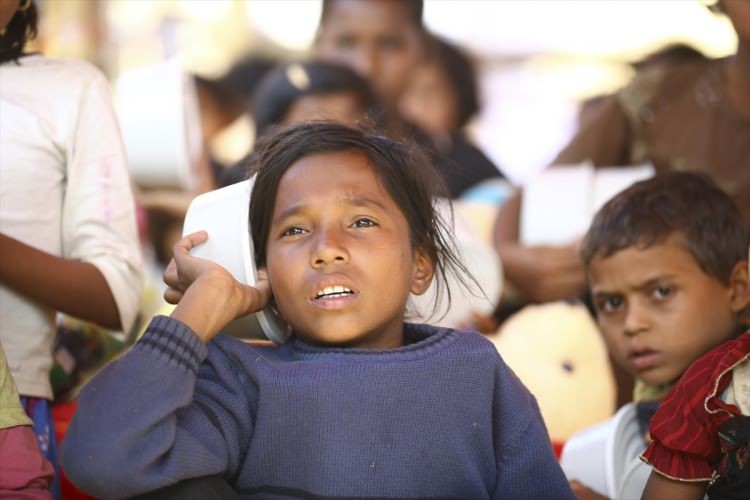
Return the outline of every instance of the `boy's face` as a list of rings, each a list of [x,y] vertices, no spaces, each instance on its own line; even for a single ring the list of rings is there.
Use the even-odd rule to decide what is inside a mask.
[[[421,48],[420,34],[409,19],[401,0],[335,0],[330,6],[320,30],[316,45],[317,55],[323,59],[330,60],[349,66],[369,81],[386,105],[394,107],[408,81],[411,69],[417,62]]]
[[[422,254],[411,247],[409,225],[403,213],[377,179],[365,156],[358,152],[340,152],[306,156],[296,161],[284,174],[278,186],[267,246],[267,271],[278,309],[298,337],[311,343],[372,349],[396,347],[402,345],[404,308],[410,292],[424,293],[432,277],[432,265]]]
[[[747,303],[746,293],[747,275],[744,265],[735,266],[730,285],[725,285],[702,270],[692,256],[681,244],[678,235],[672,235],[663,242],[646,249],[628,247],[606,258],[596,257],[591,261],[588,272],[590,284],[599,324],[612,354],[619,364],[648,384],[654,385],[672,382],[678,378],[692,361],[730,337],[734,332],[737,314]]]

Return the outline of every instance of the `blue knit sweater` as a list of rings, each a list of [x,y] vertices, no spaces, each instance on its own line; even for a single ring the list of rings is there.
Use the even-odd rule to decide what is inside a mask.
[[[122,497],[153,490],[186,478],[222,474],[242,497],[380,497],[421,498],[428,497],[533,499],[542,498],[574,498],[555,458],[535,400],[497,354],[492,344],[477,334],[406,323],[404,347],[390,350],[368,350],[318,347],[293,339],[281,346],[252,346],[222,334],[205,346],[183,323],[161,316],[153,319],[145,335],[130,351],[101,371],[81,392],[78,411],[62,445],[62,464],[70,479],[84,491],[102,497]]]

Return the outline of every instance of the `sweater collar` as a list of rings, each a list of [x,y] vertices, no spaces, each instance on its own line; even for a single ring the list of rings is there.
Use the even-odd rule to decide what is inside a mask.
[[[450,329],[421,324],[404,323],[404,345],[394,349],[368,349],[318,346],[293,337],[288,342],[296,358],[307,359],[316,358],[337,359],[354,359],[361,361],[370,359],[378,361],[416,359],[428,356],[443,349],[454,341],[460,332]]]

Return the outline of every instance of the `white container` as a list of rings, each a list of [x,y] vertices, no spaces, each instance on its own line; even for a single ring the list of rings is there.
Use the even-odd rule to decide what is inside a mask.
[[[560,464],[568,480],[575,479],[606,497],[620,500],[640,497],[651,469],[639,459],[640,454],[645,451],[646,445],[636,418],[635,405],[631,402],[621,408],[611,419],[576,434],[567,441],[561,455]]]
[[[229,271],[238,282],[251,286],[257,282],[257,272],[254,260],[254,252],[249,223],[249,204],[254,178],[199,195],[191,203],[186,214],[183,227],[183,236],[204,229],[208,234],[208,240],[190,251],[192,255],[214,261]],[[257,313],[244,316],[231,322],[223,331],[236,337],[260,339],[267,338],[279,344],[285,342],[289,335],[289,328],[278,316],[272,308],[268,307]]]
[[[182,70],[179,60],[175,58],[154,65],[133,69],[120,76],[115,85],[116,107],[131,174],[134,181],[141,186],[149,188],[171,188],[189,190],[195,183],[194,166],[201,152],[202,140],[198,100],[193,78]]]

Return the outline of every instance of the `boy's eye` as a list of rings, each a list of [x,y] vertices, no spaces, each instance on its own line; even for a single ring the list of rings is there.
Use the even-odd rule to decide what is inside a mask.
[[[662,285],[653,289],[652,296],[657,299],[662,300],[667,298],[673,294],[673,290],[670,286]]]
[[[365,217],[361,217],[354,221],[352,225],[352,227],[358,228],[373,227],[377,225],[377,223],[371,219]]]
[[[378,46],[381,50],[390,51],[396,51],[401,50],[402,46],[404,45],[401,39],[395,36],[388,36],[382,38],[378,40]]]
[[[619,309],[623,306],[623,299],[618,296],[612,296],[603,299],[597,302],[597,308],[601,311],[607,313],[613,312]]]
[[[306,232],[304,228],[297,226],[293,226],[284,230],[281,235],[283,237],[290,236],[294,236],[303,234]]]

